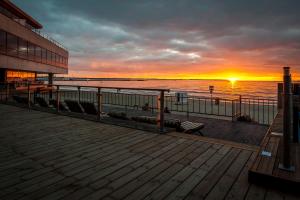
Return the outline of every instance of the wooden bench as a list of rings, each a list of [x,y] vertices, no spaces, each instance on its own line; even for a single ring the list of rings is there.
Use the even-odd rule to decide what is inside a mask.
[[[202,123],[192,122],[188,121],[184,121],[183,123],[182,121],[180,127],[184,133],[190,133],[199,132],[201,136],[202,135],[203,137],[203,134],[199,131],[204,128],[204,124]]]

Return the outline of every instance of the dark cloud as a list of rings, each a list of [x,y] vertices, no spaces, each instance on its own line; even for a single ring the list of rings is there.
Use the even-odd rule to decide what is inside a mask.
[[[155,1],[143,0],[103,0],[99,1],[93,0],[55,0],[39,1],[29,0],[25,1],[19,0],[13,0],[16,4],[29,13],[43,24],[46,31],[69,48],[71,57],[70,62],[72,68],[78,70],[83,66],[93,70],[106,71],[132,71],[142,70],[142,66],[150,66],[146,71],[156,70],[160,71],[162,67],[167,68],[171,66],[179,70],[181,65],[189,65],[194,70],[200,71],[206,67],[212,68],[221,64],[236,63],[243,64],[247,70],[247,65],[253,65],[253,67],[270,69],[272,65],[294,64],[298,70],[300,62],[299,58],[300,44],[300,0],[254,0],[250,1],[242,0],[228,0],[224,1],[214,0],[159,0]],[[240,61],[234,63],[234,59]]]

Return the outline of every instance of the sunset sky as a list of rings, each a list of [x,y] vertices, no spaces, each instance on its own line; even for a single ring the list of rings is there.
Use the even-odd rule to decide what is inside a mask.
[[[45,0],[41,1],[33,0],[13,0],[14,3],[27,12],[44,25],[44,31],[63,44],[69,49],[69,76],[92,77],[166,78],[184,78],[221,79],[236,78],[242,80],[275,80],[280,79],[283,66],[287,65],[291,67],[295,78],[300,77],[300,0],[244,0],[147,0]]]

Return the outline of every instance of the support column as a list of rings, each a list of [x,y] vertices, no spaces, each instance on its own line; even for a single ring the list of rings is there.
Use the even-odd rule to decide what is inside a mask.
[[[283,107],[283,101],[282,103],[283,97],[283,83],[278,83],[277,88],[277,108],[280,109]]]
[[[48,85],[50,86],[49,95],[49,100],[52,100],[53,96],[53,94],[52,87],[54,74],[53,73],[49,73],[48,76]]]
[[[6,70],[4,69],[0,69],[0,83],[2,83],[6,81]]]

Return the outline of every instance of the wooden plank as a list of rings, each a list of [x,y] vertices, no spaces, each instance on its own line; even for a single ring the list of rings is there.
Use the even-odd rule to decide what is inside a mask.
[[[204,198],[207,196],[209,192],[214,186],[220,178],[227,170],[229,168],[231,164],[236,158],[240,152],[240,150],[234,148],[230,150],[230,151],[216,166],[198,185],[194,188],[187,198],[188,199],[199,199]]]
[[[229,150],[228,147],[223,146],[223,147],[219,149],[220,146],[216,146],[219,148],[213,148],[203,149],[202,153],[200,153],[199,157],[198,157],[196,162],[194,162],[193,166],[189,165],[184,168],[173,177],[148,195],[145,199],[162,199],[164,198],[173,191],[182,183],[189,177],[191,177],[192,181],[196,180],[196,184],[198,183],[196,178],[198,177],[196,176],[191,176],[198,168],[207,164],[207,166],[213,166],[213,163],[218,162],[221,158],[223,154]],[[186,183],[190,183],[190,181],[186,181]],[[210,147],[212,146],[208,146],[206,147]],[[223,152],[222,154],[219,152]]]
[[[243,150],[234,161],[228,169],[223,175],[218,182],[214,186],[207,196],[206,199],[219,199],[217,198],[223,199],[229,191],[245,165],[252,153],[252,152],[244,150]]]
[[[246,200],[254,200],[252,199],[259,200],[263,200],[265,198],[266,190],[266,189],[262,187],[257,185],[251,184],[248,191],[246,196],[245,199]]]
[[[239,176],[235,181],[229,192],[228,191],[227,195],[225,199],[229,199],[234,200],[244,199],[248,190],[250,183],[249,185],[248,178],[248,171],[250,167],[254,161],[256,157],[257,152],[253,152],[251,156],[247,162]]]

